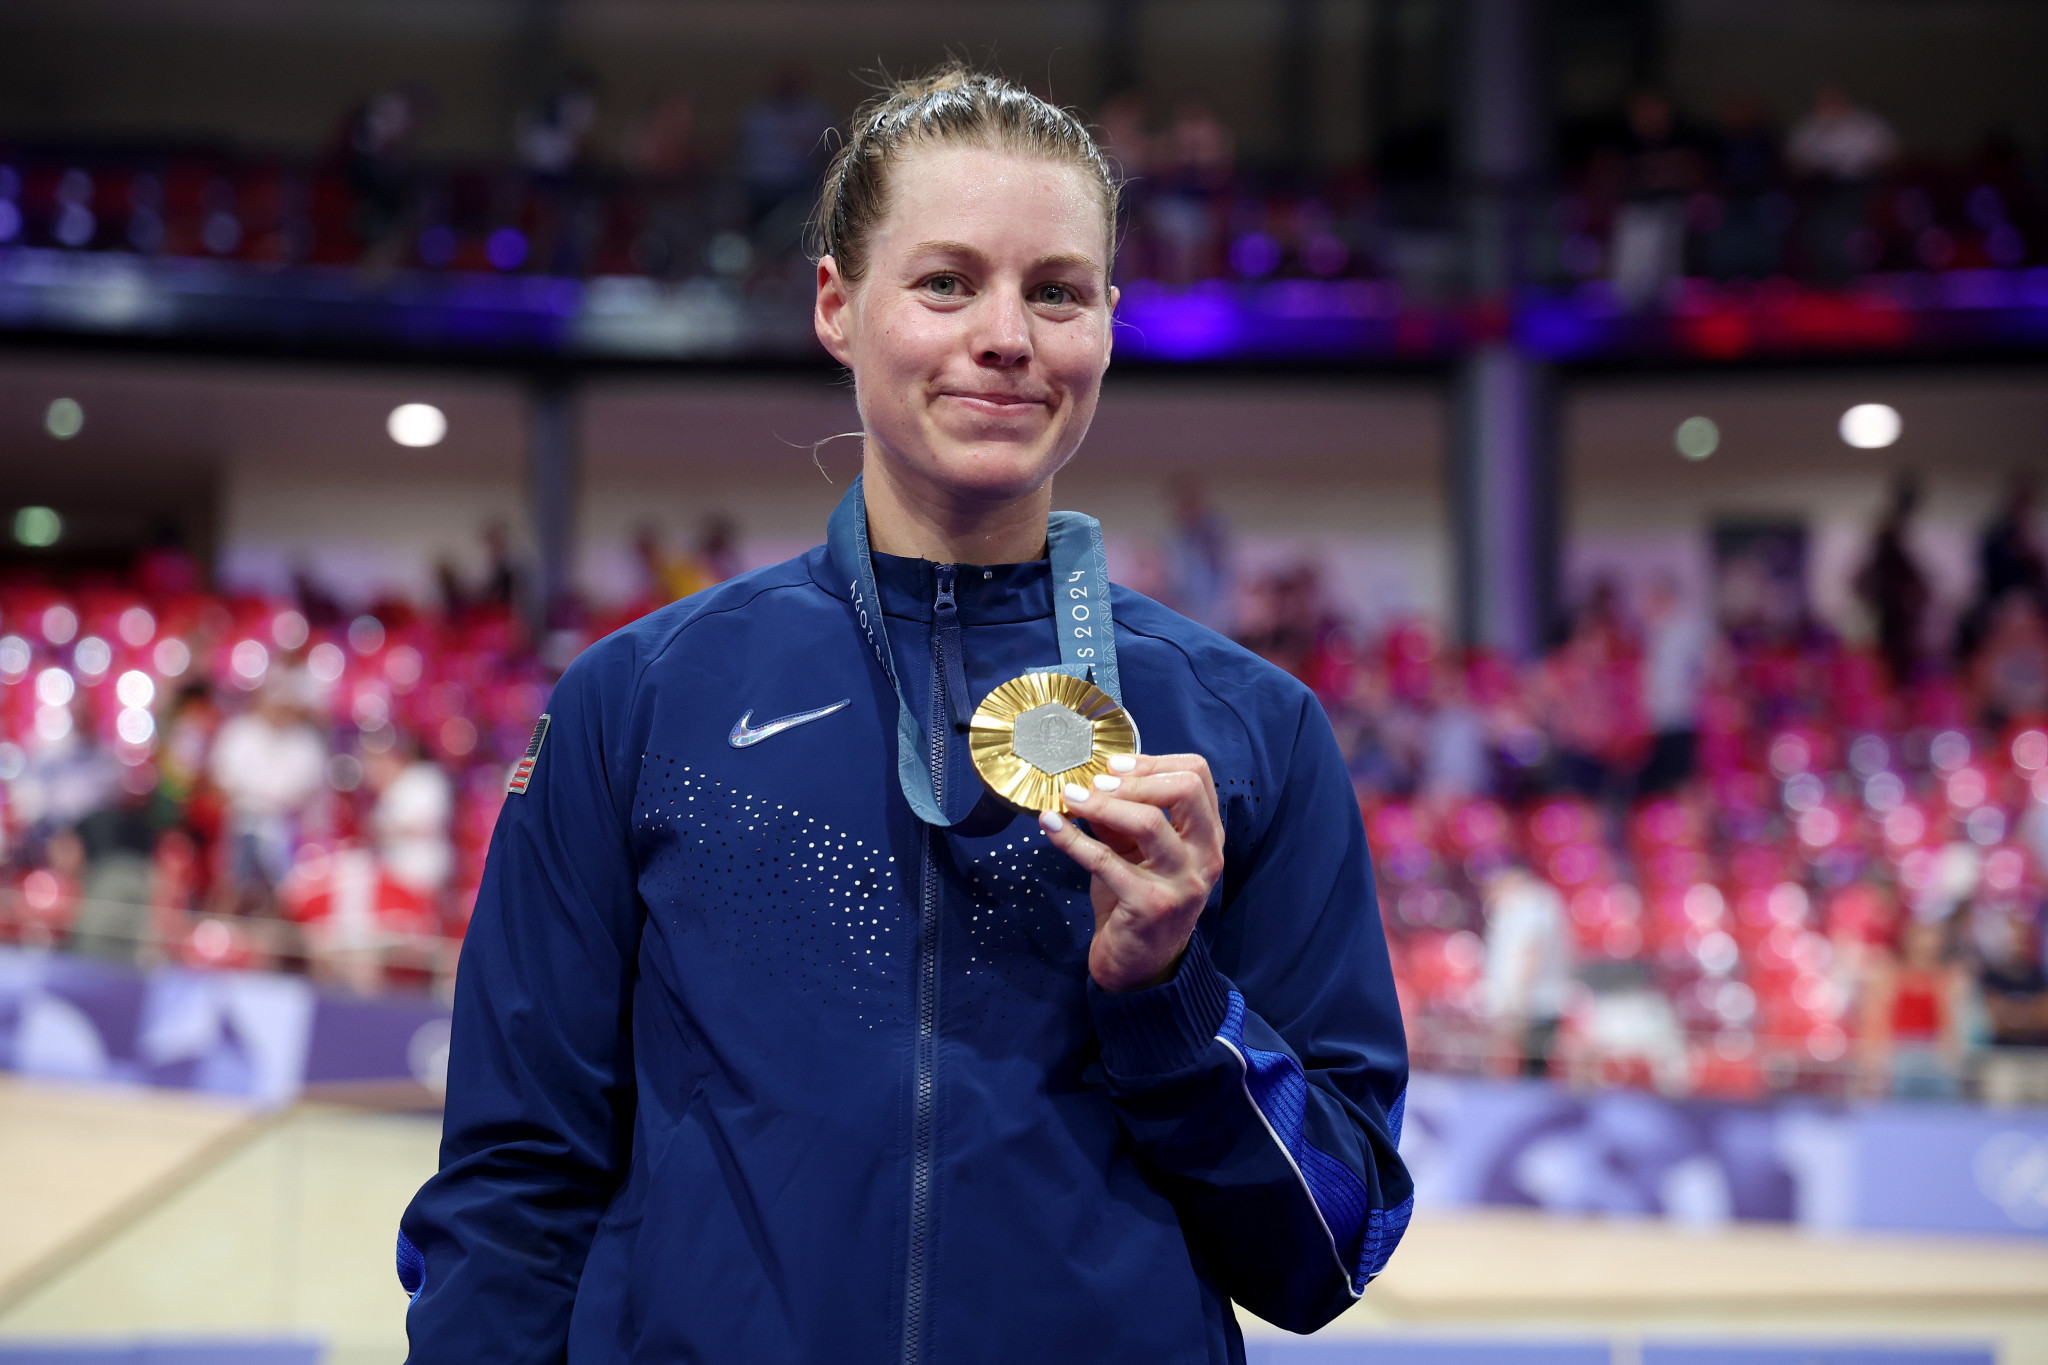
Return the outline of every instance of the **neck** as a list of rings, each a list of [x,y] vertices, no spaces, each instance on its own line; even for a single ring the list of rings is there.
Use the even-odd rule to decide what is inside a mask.
[[[994,564],[1028,562],[1046,555],[1051,496],[1051,480],[1016,498],[987,501],[962,497],[927,482],[906,480],[870,444],[864,464],[863,480],[870,546],[878,552],[942,563]]]

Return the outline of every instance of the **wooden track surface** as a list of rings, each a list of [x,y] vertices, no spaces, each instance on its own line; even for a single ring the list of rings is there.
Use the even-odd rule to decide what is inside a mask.
[[[1806,1233],[1791,1227],[1755,1224],[1696,1231],[1657,1222],[1595,1221],[1493,1210],[1418,1215],[1383,1277],[1370,1289],[1390,1310],[1427,1315],[1517,1312],[1789,1307],[1848,1308],[2048,1306],[2048,1241]]]
[[[174,1092],[95,1086],[69,1086],[0,1076],[0,1245],[0,1309],[102,1237],[116,1233],[186,1179],[207,1168],[261,1124],[262,1119],[245,1106]]]

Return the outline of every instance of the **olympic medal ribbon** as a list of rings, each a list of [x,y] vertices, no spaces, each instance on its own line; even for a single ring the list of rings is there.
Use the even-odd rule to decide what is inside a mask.
[[[1081,513],[1055,510],[1049,519],[1048,546],[1060,660],[1031,672],[1062,675],[1088,683],[1118,709],[1121,704],[1106,554],[1098,521]],[[913,811],[926,823],[943,827],[958,823],[946,816],[937,798],[927,760],[924,734],[904,692],[883,621],[881,599],[874,574],[862,479],[857,477],[828,520],[827,557],[837,580],[847,583],[855,622],[898,698],[897,752],[899,784]]]

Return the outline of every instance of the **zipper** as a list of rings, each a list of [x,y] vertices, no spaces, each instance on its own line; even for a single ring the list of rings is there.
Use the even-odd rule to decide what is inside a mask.
[[[916,966],[917,1028],[914,1052],[913,1161],[906,1274],[903,1365],[921,1365],[927,1313],[928,1245],[931,1218],[939,929],[939,882],[935,828],[928,825],[922,830],[921,903]],[[947,650],[957,647],[956,565],[935,565],[936,586],[932,646],[929,764],[936,804],[944,811],[951,701],[947,681]]]

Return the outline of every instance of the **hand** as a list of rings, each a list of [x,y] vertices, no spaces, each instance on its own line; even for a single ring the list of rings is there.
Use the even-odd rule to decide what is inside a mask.
[[[1087,819],[1090,833],[1053,812],[1040,816],[1049,840],[1089,872],[1096,930],[1089,949],[1089,973],[1101,989],[1118,993],[1158,985],[1172,978],[1223,866],[1223,829],[1213,780],[1206,761],[1197,754],[1120,756],[1110,762],[1114,772],[1096,777],[1093,790],[1069,784],[1064,793],[1072,812]]]

